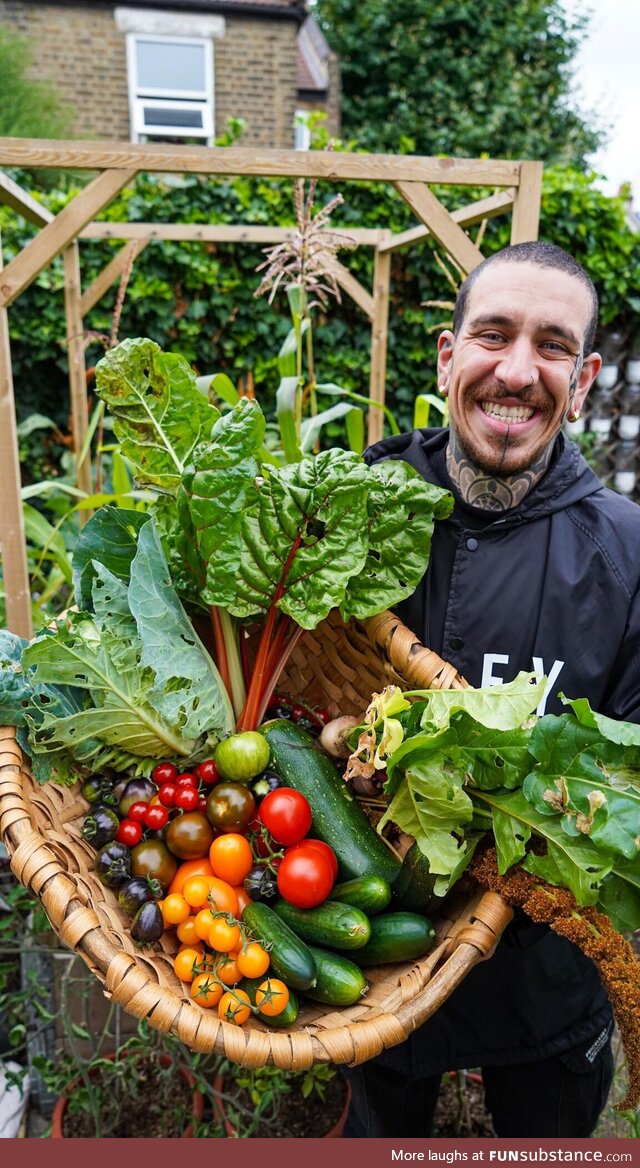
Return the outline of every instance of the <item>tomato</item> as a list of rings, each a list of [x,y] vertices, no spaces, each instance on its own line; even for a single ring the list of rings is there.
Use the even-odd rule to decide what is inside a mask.
[[[189,784],[177,789],[174,801],[175,806],[186,812],[191,812],[196,810],[199,806],[200,798],[198,791],[193,785]]]
[[[183,944],[190,945],[197,943],[199,939],[195,927],[195,916],[189,915],[177,925],[176,932],[178,938]]]
[[[219,782],[212,790],[208,797],[206,815],[209,822],[216,829],[227,832],[243,832],[247,827],[255,812],[255,800],[248,788],[240,783],[232,782]]]
[[[190,909],[188,903],[182,895],[178,893],[169,893],[164,899],[162,909],[163,921],[168,925],[179,925],[189,917],[190,913]]]
[[[233,886],[233,889],[237,896],[238,900],[238,917],[241,917],[244,907],[251,902],[251,898],[242,884],[237,886]]]
[[[157,764],[152,773],[152,777],[155,783],[160,786],[167,782],[173,781],[178,776],[178,769],[170,762],[167,761]]]
[[[138,801],[131,805],[128,812],[127,818],[135,822],[144,823],[146,813],[149,804],[145,801]]]
[[[224,992],[218,1004],[218,1015],[220,1019],[235,1025],[243,1025],[252,1013],[251,1004],[248,994],[244,991],[235,989]]]
[[[291,845],[300,841],[311,828],[312,816],[310,805],[304,795],[292,788],[282,787],[268,793],[262,800],[259,810],[259,818],[277,842],[284,845]]]
[[[181,950],[176,956],[174,960],[174,970],[179,979],[186,982],[191,982],[196,975],[201,961],[201,952],[194,947],[189,947]]]
[[[258,942],[250,941],[242,948],[237,957],[237,965],[242,975],[251,978],[259,977],[266,973],[270,963],[270,958],[269,954]]]
[[[218,781],[221,777],[217,765],[213,759],[206,759],[195,767],[195,773],[202,782],[208,785],[212,785]]]
[[[262,982],[256,991],[255,1003],[260,1013],[267,1017],[275,1017],[285,1009],[289,1001],[289,991],[284,982],[276,978],[270,978]]]
[[[186,881],[190,876],[198,874],[213,876],[213,871],[208,856],[205,857],[184,861],[178,868],[175,876],[169,888],[169,892],[182,892]]]
[[[264,736],[257,731],[245,731],[221,740],[215,749],[214,760],[223,779],[244,783],[256,776],[267,767],[270,759],[270,748]]]
[[[165,892],[171,883],[177,871],[177,862],[174,855],[170,852],[165,843],[159,840],[143,840],[132,849],[131,856],[131,871],[133,876],[150,876],[157,879]]]
[[[289,854],[302,849],[310,849],[324,855],[331,865],[334,882],[337,878],[338,874],[338,861],[335,852],[328,844],[323,841],[306,837],[298,843],[288,848],[285,854]]]
[[[222,953],[228,953],[236,947],[241,939],[240,927],[236,924],[231,924],[223,917],[215,917],[212,922],[206,939],[210,948]]]
[[[197,789],[198,783],[197,776],[191,772],[184,772],[178,776],[178,777],[175,781],[177,789],[182,789],[186,787]]]
[[[277,885],[281,896],[290,903],[301,908],[310,908],[323,902],[328,897],[334,882],[331,866],[328,859],[316,851],[300,849],[299,851],[285,854],[277,873]]]
[[[168,809],[172,808],[175,804],[175,797],[177,790],[177,786],[175,782],[167,782],[160,787],[158,794],[158,799],[161,805]]]
[[[197,811],[190,811],[182,814],[170,822],[166,830],[166,845],[173,854],[181,859],[193,859],[207,856],[210,847],[213,840],[213,832],[206,816]]]
[[[219,979],[226,985],[234,985],[242,978],[237,962],[237,958],[231,953],[223,953],[215,960],[215,971]]]
[[[163,806],[159,804],[147,807],[144,818],[144,825],[151,830],[157,831],[163,828],[168,823],[168,810]]]
[[[210,887],[210,877],[203,874],[195,874],[186,880],[183,886],[182,894],[188,905],[194,908],[199,909],[207,905],[207,901]]]
[[[232,915],[238,917],[239,911],[237,894],[232,886],[226,882],[213,876],[209,881],[210,885],[208,899],[210,905],[217,911],[224,912]]]
[[[192,981],[190,993],[192,998],[200,1005],[206,1008],[211,1008],[219,1003],[223,994],[223,988],[215,978],[209,973],[204,972],[197,975]]]
[[[129,818],[125,818],[120,821],[115,838],[119,842],[133,848],[141,841],[143,831],[141,823],[135,821]]]
[[[209,931],[213,922],[213,913],[211,908],[207,907],[198,911],[195,917],[194,926],[196,934],[199,940],[206,942],[208,938]]]
[[[251,846],[245,836],[237,833],[225,833],[214,839],[209,851],[209,856],[215,875],[233,885],[240,884],[253,866],[254,860]]]

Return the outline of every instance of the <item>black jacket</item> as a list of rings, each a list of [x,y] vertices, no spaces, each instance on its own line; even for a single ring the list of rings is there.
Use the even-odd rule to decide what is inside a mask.
[[[412,597],[397,607],[398,614],[423,642],[454,664],[474,687],[513,679],[519,670],[542,672],[551,679],[539,713],[565,710],[556,694],[588,698],[595,709],[612,717],[640,722],[640,508],[603,487],[574,446],[559,435],[549,471],[518,507],[506,512],[487,513],[467,506],[458,496],[451,517],[436,524],[428,572]],[[611,1024],[608,1003],[594,966],[571,943],[518,915],[490,960],[477,966],[443,1007],[408,1042],[380,1056],[388,1065],[426,1075],[463,1067],[515,1063],[565,1054],[582,1044],[589,1050]],[[453,490],[444,465],[448,430],[417,431],[379,442],[364,454],[369,463],[389,458],[405,460],[427,479]]]

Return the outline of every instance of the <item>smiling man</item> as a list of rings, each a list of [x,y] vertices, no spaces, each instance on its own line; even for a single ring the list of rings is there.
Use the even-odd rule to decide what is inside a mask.
[[[438,341],[438,384],[449,403],[450,428],[417,431],[382,441],[365,453],[368,463],[390,458],[408,461],[428,480],[450,489],[456,502],[450,518],[436,523],[428,571],[414,595],[397,608],[402,619],[428,646],[453,663],[474,687],[510,680],[521,670],[546,676],[548,682],[537,713],[563,713],[562,695],[588,698],[593,708],[611,717],[640,722],[640,507],[604,488],[562,429],[578,416],[602,362],[593,347],[598,315],[597,295],[587,273],[564,251],[547,243],[526,243],[507,248],[484,261],[463,283],[456,302],[452,331],[443,332]],[[411,1039],[352,1072],[353,1102],[345,1135],[428,1137],[443,1072],[482,1066],[486,1097],[498,1136],[586,1136],[592,1133],[612,1082],[611,1013],[595,967],[569,942],[517,914],[492,957],[475,968],[445,1004]]]

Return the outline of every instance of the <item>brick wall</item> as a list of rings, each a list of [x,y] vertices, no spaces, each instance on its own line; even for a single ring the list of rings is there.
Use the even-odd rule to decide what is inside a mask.
[[[123,140],[130,139],[125,36],[117,31],[112,10],[81,3],[71,9],[49,4],[28,4],[20,0],[0,0],[0,26],[4,23],[29,38],[34,52],[34,76],[52,81],[75,110],[75,135],[84,137]],[[296,106],[296,21],[281,19],[225,17],[225,36],[214,40],[215,80],[215,133],[223,132],[228,117],[242,118],[248,123],[242,146],[255,147],[293,148],[294,141],[294,113]]]

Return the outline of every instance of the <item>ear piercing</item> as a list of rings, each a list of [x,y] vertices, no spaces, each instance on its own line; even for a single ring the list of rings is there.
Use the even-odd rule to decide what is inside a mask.
[[[580,409],[570,412],[568,416],[568,420],[570,423],[574,423],[578,421],[581,415]]]

